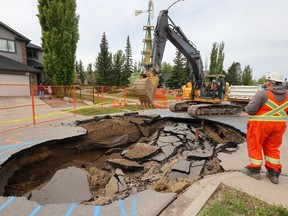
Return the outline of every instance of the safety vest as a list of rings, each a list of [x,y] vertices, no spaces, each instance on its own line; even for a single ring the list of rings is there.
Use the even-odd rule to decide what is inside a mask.
[[[268,95],[268,99],[266,103],[262,106],[259,109],[255,114],[256,115],[249,115],[249,121],[260,121],[279,122],[286,122],[287,115],[288,109],[288,91],[286,91],[286,99],[280,102],[277,101],[271,91],[267,91]]]

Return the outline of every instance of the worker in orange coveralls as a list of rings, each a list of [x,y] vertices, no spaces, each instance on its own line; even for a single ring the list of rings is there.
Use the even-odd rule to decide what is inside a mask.
[[[247,145],[250,162],[247,166],[242,169],[242,173],[243,173],[260,181],[260,172],[263,161],[262,150],[264,154],[265,166],[267,171],[266,175],[272,183],[277,184],[279,183],[279,176],[281,172],[282,166],[280,162],[280,153],[279,148],[282,143],[282,138],[286,128],[286,120],[288,112],[288,92],[283,85],[284,79],[282,74],[278,72],[271,72],[267,74],[263,89],[256,94],[245,108],[245,110],[249,115],[249,120],[247,126]]]

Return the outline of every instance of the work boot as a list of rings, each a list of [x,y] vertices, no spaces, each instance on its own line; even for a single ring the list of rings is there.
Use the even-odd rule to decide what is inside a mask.
[[[257,180],[260,180],[260,172],[261,168],[257,168],[251,167],[252,168],[246,167],[244,167],[241,171],[242,173],[253,178]]]
[[[272,183],[277,184],[279,183],[279,176],[281,172],[281,170],[278,171],[278,172],[272,169],[268,171],[267,171],[266,175],[270,180]]]

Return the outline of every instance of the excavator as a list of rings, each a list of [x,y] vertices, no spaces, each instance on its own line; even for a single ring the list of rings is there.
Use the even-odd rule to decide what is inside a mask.
[[[169,104],[169,109],[174,112],[181,111],[187,111],[190,116],[194,117],[222,115],[228,116],[226,115],[234,116],[239,115],[242,111],[241,106],[235,105],[230,105],[228,101],[229,84],[226,83],[224,75],[209,75],[205,76],[203,70],[203,65],[200,53],[195,46],[186,36],[183,32],[180,27],[176,26],[175,24],[168,15],[168,10],[161,10],[158,16],[157,23],[154,32],[153,45],[150,56],[151,56],[151,62],[142,73],[140,78],[135,81],[134,86],[142,106],[153,106],[154,95],[159,82],[158,74],[160,70],[167,39],[184,55],[190,64],[190,67],[192,75],[192,80],[185,85],[182,90],[184,100],[182,101]]]

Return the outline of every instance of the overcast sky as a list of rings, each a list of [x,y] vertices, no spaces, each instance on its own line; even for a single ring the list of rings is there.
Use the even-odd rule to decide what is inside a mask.
[[[180,27],[189,39],[194,43],[201,54],[203,62],[208,63],[213,42],[225,42],[225,58],[224,67],[225,71],[235,60],[241,63],[242,71],[247,64],[253,68],[253,78],[257,79],[271,71],[280,71],[288,78],[288,0],[282,0],[187,0],[179,2],[169,9],[169,15],[175,24]],[[79,25],[80,39],[77,46],[77,61],[82,60],[85,67],[90,63],[94,63],[99,51],[99,45],[104,31],[109,42],[109,51],[114,54],[120,49],[125,50],[127,36],[129,35],[132,48],[134,62],[141,61],[141,54],[145,33],[142,29],[147,22],[147,12],[134,17],[135,10],[147,10],[149,0],[77,0],[77,13],[80,17]],[[13,29],[30,39],[32,43],[41,46],[41,33],[38,19],[37,0],[0,0],[1,9],[0,20]],[[176,0],[153,0],[154,6],[154,18],[151,25],[156,24],[158,14],[160,10],[166,9]],[[168,41],[166,47],[163,61],[173,64],[176,48]]]

